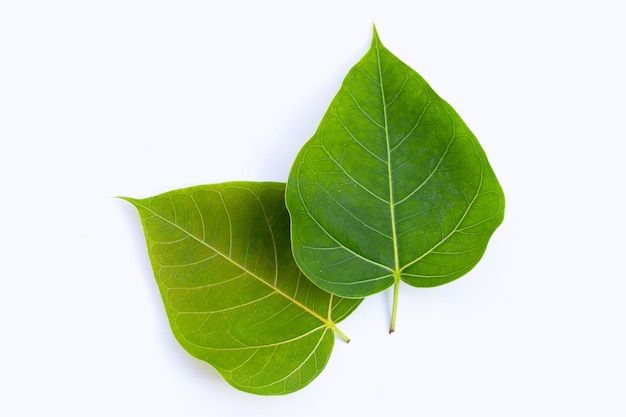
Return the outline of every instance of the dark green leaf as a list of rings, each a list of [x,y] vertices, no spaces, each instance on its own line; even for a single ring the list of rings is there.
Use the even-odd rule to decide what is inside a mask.
[[[288,180],[286,200],[292,221],[292,241],[295,258],[299,266],[312,281],[325,290],[346,297],[362,297],[384,290],[393,284],[395,289],[391,331],[394,327],[399,282],[404,281],[414,286],[427,287],[445,284],[467,273],[481,258],[491,235],[503,220],[504,195],[484,152],[477,140],[452,107],[438,96],[421,76],[383,47],[375,30],[370,50],[350,71],[315,133],[298,154]]]
[[[289,218],[284,203],[284,184],[240,182],[201,186],[178,190],[142,200],[125,198],[138,209],[145,233],[149,255],[173,333],[182,346],[192,355],[211,364],[230,384],[241,390],[258,394],[286,394],[306,386],[324,369],[332,350],[336,333],[348,340],[334,325],[357,308],[360,300],[345,299],[326,293],[315,286],[301,274],[293,259],[289,239]]]

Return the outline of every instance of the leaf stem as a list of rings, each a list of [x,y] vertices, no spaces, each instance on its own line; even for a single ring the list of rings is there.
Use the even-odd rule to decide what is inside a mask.
[[[401,279],[400,278],[400,273],[394,274],[395,276],[394,289],[392,309],[390,329],[389,332],[390,334],[395,331],[397,312],[398,299],[400,283]]]
[[[330,321],[328,323],[328,327],[334,331],[345,343],[349,343],[350,341],[349,337],[345,334],[338,328],[334,322]]]

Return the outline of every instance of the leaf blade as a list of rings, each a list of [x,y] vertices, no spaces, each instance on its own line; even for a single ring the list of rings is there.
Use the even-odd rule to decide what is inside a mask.
[[[445,284],[467,273],[481,258],[490,237],[503,219],[504,195],[482,148],[473,134],[450,105],[438,96],[420,75],[405,64],[383,46],[374,27],[372,43],[367,53],[349,72],[312,138],[305,144],[296,158],[289,177],[286,194],[287,207],[292,217],[292,245],[297,263],[309,278],[326,290],[345,297],[364,297],[405,281],[411,285],[425,287]]]
[[[240,182],[208,185],[173,191],[143,200],[124,198],[138,208],[145,232],[149,255],[172,330],[180,344],[192,355],[211,364],[232,385],[242,390],[259,394],[284,394],[300,389],[309,383],[322,371],[328,360],[334,343],[335,324],[353,311],[360,301],[342,299],[321,291],[302,276],[292,257],[289,239],[289,219],[284,204],[284,183],[246,183]]]

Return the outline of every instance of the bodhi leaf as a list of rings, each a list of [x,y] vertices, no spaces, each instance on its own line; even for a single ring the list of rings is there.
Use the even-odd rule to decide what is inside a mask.
[[[289,238],[289,216],[284,204],[284,184],[238,182],[193,187],[174,191],[146,199],[124,198],[138,209],[145,233],[149,257],[173,333],[181,345],[192,355],[211,364],[233,387],[256,394],[285,394],[301,389],[317,377],[326,365],[333,347],[336,332],[347,341],[335,324],[351,313],[361,300],[344,299],[322,291],[303,276],[293,259]]]
[[[374,29],[371,47],[364,57],[351,69],[314,135],[303,147],[296,158],[287,183],[286,202],[292,221],[292,243],[295,259],[308,278],[325,290],[344,297],[364,297],[394,286],[391,332],[395,327],[399,283],[404,281],[415,287],[431,287],[447,283],[469,272],[481,258],[491,235],[503,220],[504,195],[484,152],[476,138],[450,105],[440,98],[423,78],[384,47]]]

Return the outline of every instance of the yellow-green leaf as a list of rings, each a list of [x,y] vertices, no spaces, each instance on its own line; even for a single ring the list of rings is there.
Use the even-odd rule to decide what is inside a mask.
[[[146,199],[124,198],[138,209],[144,229],[150,259],[172,331],[179,342],[190,354],[209,363],[232,385],[241,390],[258,394],[286,394],[302,388],[318,376],[328,362],[333,346],[336,333],[348,340],[334,325],[357,308],[360,300],[340,298],[321,290],[304,277],[294,262],[289,241],[289,216],[284,204],[284,183],[268,183],[238,182],[193,187],[169,192]]]

